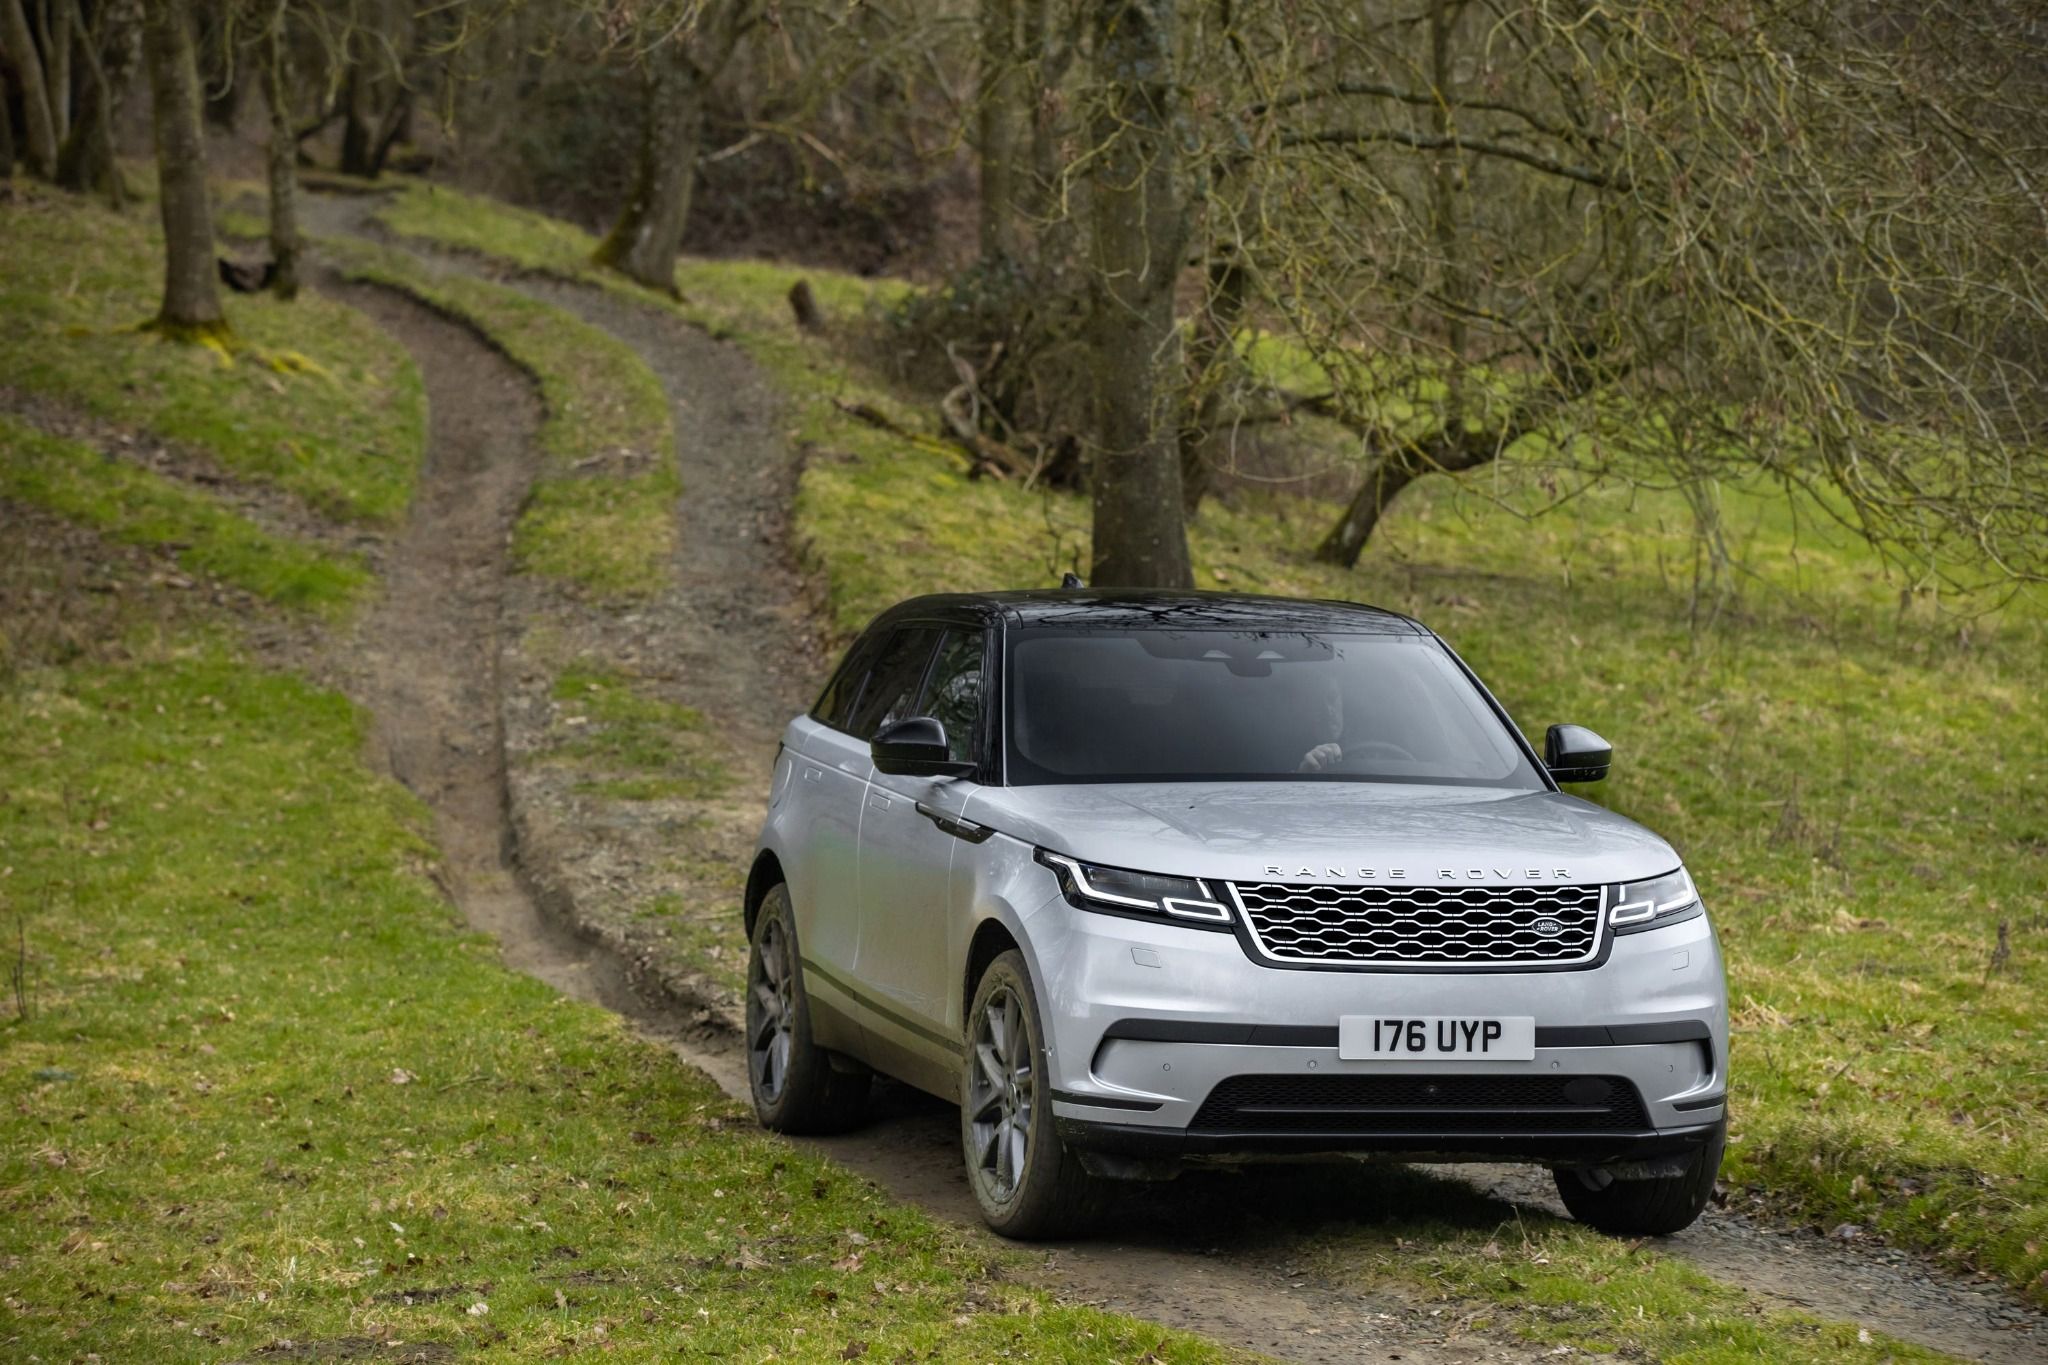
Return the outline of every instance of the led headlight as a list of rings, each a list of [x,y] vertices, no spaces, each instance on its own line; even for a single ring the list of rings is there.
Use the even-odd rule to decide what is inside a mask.
[[[1608,917],[1609,923],[1616,933],[1637,932],[1689,919],[1703,912],[1699,895],[1688,873],[1682,867],[1656,878],[1615,886]]]
[[[1204,880],[1161,875],[1098,866],[1040,849],[1036,859],[1054,871],[1067,901],[1079,909],[1144,918],[1166,918],[1198,927],[1228,929],[1231,913],[1212,893]]]

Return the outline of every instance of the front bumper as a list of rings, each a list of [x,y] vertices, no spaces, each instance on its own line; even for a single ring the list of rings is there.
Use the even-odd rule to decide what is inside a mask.
[[[1376,1154],[1399,1160],[1437,1162],[1525,1162],[1569,1166],[1659,1165],[1688,1160],[1725,1128],[1725,1119],[1678,1128],[1620,1133],[1606,1132],[1387,1133],[1364,1131],[1349,1134],[1282,1132],[1252,1129],[1202,1132],[1059,1116],[1056,1127],[1064,1142],[1084,1152],[1151,1160],[1246,1154],[1312,1155],[1334,1152]]]
[[[1722,962],[1710,925],[1703,916],[1658,930],[1615,937],[1600,965],[1589,969],[1455,974],[1280,970],[1260,965],[1228,934],[1083,912],[1055,900],[1030,918],[1046,1017],[1055,1114],[1070,1141],[1089,1150],[1154,1156],[1249,1151],[1368,1151],[1452,1159],[1523,1159],[1572,1164],[1651,1160],[1694,1148],[1725,1119],[1727,1031]],[[1355,1114],[1273,1122],[1202,1110],[1217,1085],[1235,1078],[1415,1077],[1424,1072],[1450,1080],[1484,1076],[1526,1088],[1538,1079],[1601,1078],[1633,1089],[1641,1104],[1577,1127],[1568,1112],[1520,1122],[1511,1105],[1455,1114],[1435,1128],[1427,1114],[1357,1106]],[[1532,1061],[1354,1061],[1337,1056],[1337,1020],[1355,1014],[1535,1017],[1538,1044]]]

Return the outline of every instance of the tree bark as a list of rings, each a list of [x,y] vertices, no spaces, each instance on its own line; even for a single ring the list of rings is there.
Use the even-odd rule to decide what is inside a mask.
[[[375,140],[373,99],[370,87],[373,83],[363,60],[359,59],[350,66],[342,96],[344,126],[340,150],[339,169],[344,175],[370,176],[371,153]]]
[[[1459,473],[1483,466],[1498,458],[1504,450],[1538,427],[1528,412],[1515,412],[1495,431],[1469,431],[1455,415],[1449,420],[1456,423],[1432,434],[1425,442],[1403,443],[1380,456],[1340,519],[1314,552],[1316,559],[1345,567],[1354,566],[1381,519],[1403,489],[1419,477],[1431,473]]]
[[[14,81],[23,94],[23,155],[32,174],[47,180],[55,175],[58,156],[58,141],[41,59],[22,0],[0,0],[0,31],[14,75]]]
[[[9,85],[6,63],[0,60],[0,185],[12,179],[16,157],[15,140],[9,102]]]
[[[1017,258],[1018,156],[1022,148],[1020,106],[1023,76],[1018,64],[1016,0],[980,0],[980,81],[978,119],[979,197],[979,246],[983,261]]]
[[[49,0],[42,17],[47,29],[42,35],[46,67],[46,84],[55,140],[61,150],[72,131],[72,53],[77,14],[77,0]]]
[[[1423,471],[1404,450],[1382,457],[1372,468],[1342,516],[1318,546],[1315,555],[1318,560],[1347,568],[1354,567],[1377,525],[1400,492]]]
[[[296,212],[296,165],[297,139],[290,117],[288,55],[286,39],[286,0],[276,0],[264,38],[263,71],[270,126],[266,162],[268,186],[270,248],[274,265],[272,289],[281,299],[294,299],[299,287],[300,237]]]
[[[104,189],[116,211],[123,207],[126,197],[116,161],[113,134],[115,118],[113,76],[95,38],[74,6],[72,21],[82,62],[82,108],[60,150],[55,180],[62,187],[82,194]],[[103,24],[119,25],[103,11],[99,20]]]
[[[705,76],[685,49],[682,38],[672,38],[647,58],[646,99],[633,188],[617,221],[594,253],[595,264],[615,269],[646,287],[673,295],[675,263],[689,215],[702,130]]]
[[[1093,539],[1091,582],[1101,586],[1190,588],[1192,579],[1183,512],[1176,422],[1168,418],[1168,400],[1182,385],[1173,308],[1174,285],[1186,235],[1186,211],[1178,181],[1175,151],[1175,0],[1094,0],[1096,92],[1093,138],[1099,150],[1091,174],[1093,309],[1091,326],[1097,382],[1095,446],[1092,465]]]
[[[155,327],[180,340],[221,339],[228,334],[215,287],[216,262],[200,120],[200,93],[187,0],[152,0],[145,8],[143,40],[151,82],[160,201],[166,256],[164,296]]]

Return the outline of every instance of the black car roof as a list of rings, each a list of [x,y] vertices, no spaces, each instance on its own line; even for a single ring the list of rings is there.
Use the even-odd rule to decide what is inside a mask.
[[[1406,616],[1369,605],[1326,599],[1300,599],[1225,592],[1080,588],[1016,590],[958,594],[933,594],[907,600],[886,611],[879,620],[921,615],[970,615],[1015,626],[1045,625],[1097,628],[1150,624],[1187,629],[1261,630],[1266,629],[1428,634],[1426,628]]]

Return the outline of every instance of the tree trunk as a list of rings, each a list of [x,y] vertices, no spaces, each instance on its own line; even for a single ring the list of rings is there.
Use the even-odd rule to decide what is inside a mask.
[[[373,83],[362,59],[350,66],[342,96],[344,124],[338,167],[343,174],[368,177],[375,138],[374,109],[370,87]]]
[[[1091,582],[1101,586],[1190,588],[1192,576],[1184,525],[1176,422],[1167,417],[1169,399],[1181,389],[1172,298],[1186,230],[1175,156],[1175,0],[1094,0],[1096,91],[1093,138],[1098,151],[1092,172],[1093,347],[1097,380],[1096,429],[1091,476],[1093,536]]]
[[[12,180],[16,155],[14,133],[9,102],[9,86],[6,63],[0,60],[0,185]]]
[[[1338,522],[1319,545],[1315,553],[1318,560],[1348,568],[1355,566],[1373,531],[1400,492],[1424,470],[1403,450],[1382,457],[1370,470],[1363,484]]]
[[[23,94],[23,154],[32,174],[44,179],[54,177],[58,156],[58,141],[42,63],[22,0],[0,0],[0,24],[5,24],[1,33],[14,74],[14,79]]]
[[[72,53],[77,14],[77,0],[50,0],[41,17],[48,27],[42,35],[46,66],[46,83],[54,136],[60,151],[72,132]]]
[[[264,40],[263,70],[270,125],[266,165],[268,182],[270,247],[274,268],[271,286],[280,299],[294,299],[299,287],[300,238],[296,214],[296,166],[297,138],[290,119],[288,56],[286,37],[286,0],[276,0]]]
[[[245,84],[243,77],[243,54],[234,40],[238,29],[226,6],[207,4],[196,7],[196,59],[201,81],[202,111],[204,122],[224,132],[234,132],[238,123]]]
[[[979,193],[979,246],[983,260],[1015,259],[1017,254],[1018,155],[1021,149],[1019,112],[1024,73],[1019,70],[1016,31],[1016,0],[980,0],[980,82],[978,120]]]
[[[1213,474],[1212,445],[1222,415],[1230,371],[1237,367],[1235,335],[1246,306],[1250,272],[1234,242],[1224,242],[1213,252],[1209,263],[1207,305],[1193,330],[1189,351],[1189,376],[1199,395],[1185,415],[1179,438],[1183,506],[1187,517],[1193,518],[1211,483]]]
[[[675,264],[689,213],[702,130],[705,77],[676,37],[647,57],[646,100],[633,189],[617,221],[594,253],[595,264],[615,269],[649,288],[673,295]]]
[[[115,119],[112,80],[96,40],[74,7],[71,20],[82,60],[81,110],[61,148],[55,180],[62,187],[82,194],[104,189],[113,208],[120,210],[126,197],[115,156],[113,133]],[[101,23],[110,22],[103,12]]]
[[[179,340],[224,339],[228,334],[215,287],[216,261],[200,120],[200,94],[187,0],[152,0],[145,8],[143,38],[152,91],[160,202],[166,252],[165,289],[155,328]]]

